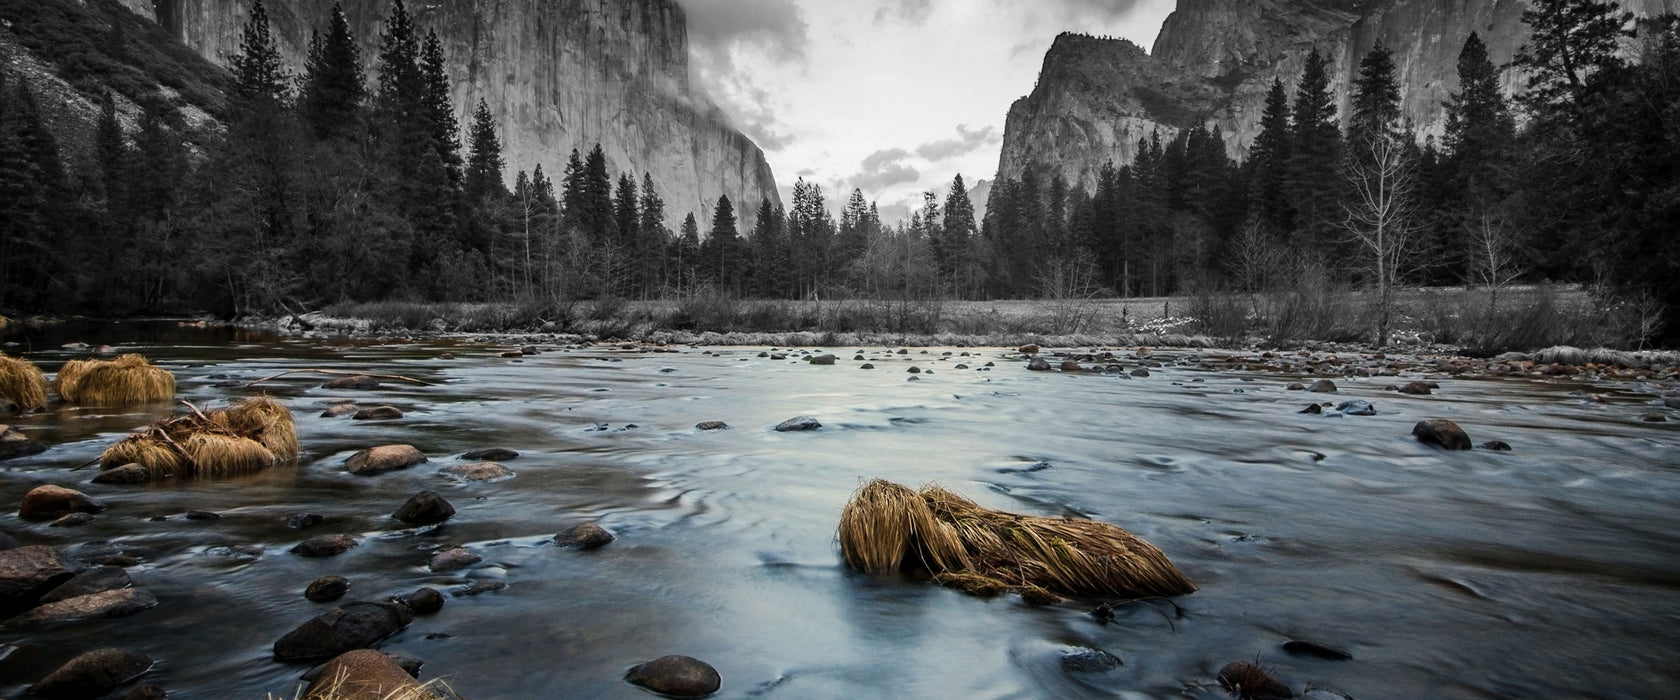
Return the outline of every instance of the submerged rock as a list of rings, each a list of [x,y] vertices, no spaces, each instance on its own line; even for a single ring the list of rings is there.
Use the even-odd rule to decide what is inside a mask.
[[[104,485],[125,485],[145,483],[151,480],[150,470],[146,466],[136,463],[131,463],[112,468],[101,472],[92,479],[92,483]]]
[[[429,525],[443,522],[453,516],[456,512],[452,505],[440,495],[433,491],[425,490],[414,495],[393,513],[393,517],[403,522],[414,525]]]
[[[46,451],[47,445],[29,438],[19,431],[8,426],[0,424],[0,460],[4,460],[37,454]]]
[[[300,513],[288,517],[287,521],[287,526],[292,529],[304,529],[312,527],[319,524],[324,521],[324,516],[313,513]]]
[[[303,541],[293,547],[290,551],[295,554],[306,557],[319,557],[336,556],[358,545],[357,541],[348,535],[339,534],[314,537]]]
[[[453,546],[436,551],[429,557],[428,568],[435,572],[444,572],[455,571],[466,568],[483,561],[482,557],[461,546]]]
[[[98,513],[105,510],[105,505],[101,502],[75,490],[49,484],[36,487],[25,494],[20,504],[18,515],[21,519],[39,521],[56,519],[71,513]]]
[[[430,587],[423,587],[407,595],[393,597],[390,601],[402,605],[417,615],[429,615],[438,612],[443,606],[446,600],[442,593]]]
[[[330,406],[320,414],[320,417],[327,418],[336,418],[348,415],[355,415],[362,409],[354,403],[341,403]]]
[[[273,645],[273,655],[278,660],[301,660],[334,656],[352,650],[370,647],[407,626],[413,620],[409,608],[394,603],[361,601],[347,604],[327,611],[309,620],[285,635]]]
[[[726,422],[717,420],[699,422],[695,425],[695,429],[703,431],[725,430],[729,427]]]
[[[74,597],[43,605],[11,619],[5,624],[8,628],[27,629],[72,622],[131,615],[155,607],[159,602],[151,592],[137,588],[126,588]]]
[[[1104,650],[1086,647],[1078,647],[1063,651],[1060,658],[1060,664],[1063,671],[1073,673],[1103,673],[1123,665],[1122,661],[1114,655]]]
[[[1300,411],[1301,414],[1316,415],[1322,415],[1322,406],[1316,403],[1308,405],[1308,406]]]
[[[721,687],[721,677],[713,667],[702,661],[687,656],[669,655],[632,667],[624,677],[627,682],[667,696],[682,698],[699,698],[716,692]]]
[[[464,481],[475,482],[485,482],[508,478],[516,475],[510,469],[496,462],[479,462],[470,464],[445,466],[438,472]]]
[[[1471,450],[1472,443],[1465,431],[1452,421],[1441,419],[1431,419],[1417,423],[1414,427],[1412,433],[1420,443],[1437,446],[1450,450]]]
[[[1511,451],[1512,447],[1504,441],[1498,440],[1493,440],[1482,443],[1480,447],[1485,450],[1494,451]]]
[[[50,524],[50,527],[60,528],[73,527],[77,527],[91,523],[95,520],[95,515],[88,513],[78,512],[68,514],[61,517]]]
[[[391,420],[403,418],[404,414],[401,410],[395,407],[386,405],[358,410],[353,416],[353,420]]]
[[[115,566],[102,566],[81,572],[51,590],[40,598],[41,603],[52,603],[77,597],[132,587],[132,580],[124,568]]]
[[[1369,402],[1361,400],[1352,400],[1343,402],[1336,407],[1337,411],[1346,415],[1359,416],[1373,416],[1377,413],[1373,405]]]
[[[519,457],[519,453],[510,449],[497,447],[474,450],[464,453],[458,459],[464,460],[493,462],[510,461]]]
[[[613,535],[595,523],[579,523],[554,536],[554,540],[558,545],[585,549],[593,549],[609,543],[615,539]]]
[[[141,675],[152,667],[153,660],[142,653],[120,648],[103,648],[81,654],[71,659],[30,687],[30,693],[49,698],[90,698],[102,696],[111,689]]]
[[[776,432],[791,432],[815,430],[823,426],[816,418],[809,416],[799,416],[784,421],[775,427]]]
[[[328,602],[336,600],[346,595],[350,587],[350,582],[347,578],[337,575],[328,575],[315,580],[306,588],[304,595],[306,599],[315,602]]]
[[[356,375],[333,379],[321,384],[322,388],[333,390],[371,390],[378,389],[381,385],[378,379],[370,376],[362,375]]]
[[[348,458],[346,464],[348,471],[359,476],[370,476],[407,468],[427,461],[425,455],[411,445],[385,445],[360,451]]]

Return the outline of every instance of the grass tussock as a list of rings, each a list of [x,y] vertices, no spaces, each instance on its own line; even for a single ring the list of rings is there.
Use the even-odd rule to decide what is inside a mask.
[[[106,449],[100,459],[101,469],[110,469],[129,463],[141,463],[158,479],[180,476],[211,478],[250,474],[296,458],[299,450],[294,421],[289,410],[271,398],[261,397],[247,400],[234,406],[205,413],[194,409],[192,413],[160,422]]]
[[[0,355],[0,403],[8,403],[18,412],[30,411],[45,406],[47,402],[47,382],[42,372],[32,363],[19,359]]]
[[[1053,600],[1057,595],[1136,597],[1173,596],[1193,593],[1197,588],[1156,547],[1116,526],[1096,521],[1028,516],[988,509],[945,489],[930,485],[919,492],[878,478],[860,488],[842,512],[838,534],[843,556],[851,567],[871,573],[887,573],[920,567],[934,574],[936,582],[984,595],[1012,589],[1041,601]]]
[[[54,388],[67,403],[85,406],[121,406],[170,400],[175,394],[175,378],[167,370],[151,365],[145,357],[137,354],[125,354],[111,360],[93,359],[68,361],[54,378]]]

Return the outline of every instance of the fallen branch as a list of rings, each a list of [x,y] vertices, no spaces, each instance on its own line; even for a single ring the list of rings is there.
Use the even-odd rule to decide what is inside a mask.
[[[340,376],[365,376],[384,380],[403,381],[425,386],[436,386],[437,384],[399,375],[375,374],[355,371],[320,369],[292,369],[248,383],[244,386],[247,388],[292,374],[303,373],[310,373]]]

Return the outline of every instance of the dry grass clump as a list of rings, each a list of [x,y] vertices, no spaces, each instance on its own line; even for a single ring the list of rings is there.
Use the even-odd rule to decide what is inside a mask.
[[[145,357],[137,354],[124,354],[112,360],[92,359],[68,361],[54,378],[54,387],[62,399],[72,404],[87,406],[118,406],[170,400],[175,394],[175,379],[167,370],[151,365]]]
[[[19,359],[0,355],[0,402],[9,402],[17,412],[24,412],[45,406],[47,402],[47,382],[42,372],[32,363]]]
[[[1095,521],[1027,516],[988,509],[945,489],[930,485],[919,492],[877,478],[858,490],[842,512],[838,533],[843,556],[850,566],[871,573],[886,573],[919,566],[934,574],[936,582],[984,595],[1011,589],[1047,603],[1058,595],[1086,595],[1136,598],[1189,594],[1197,589],[1158,548],[1114,525]]]
[[[299,448],[294,423],[290,411],[270,397],[259,397],[225,409],[202,412],[194,407],[190,414],[166,420],[128,437],[104,451],[100,459],[101,469],[110,469],[129,463],[138,463],[148,467],[155,479],[176,476],[219,477],[253,473],[296,458]]]

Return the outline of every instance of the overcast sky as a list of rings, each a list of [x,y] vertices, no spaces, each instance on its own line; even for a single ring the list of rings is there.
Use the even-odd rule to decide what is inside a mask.
[[[1009,104],[1031,91],[1045,52],[1060,31],[1124,37],[1148,49],[1175,0],[679,0],[687,10],[695,78],[765,152],[789,205],[792,184],[800,177],[821,184],[832,209],[842,205],[854,186],[879,203],[884,219],[898,219],[921,201],[921,191],[944,188],[960,172],[968,184],[994,177]]]

